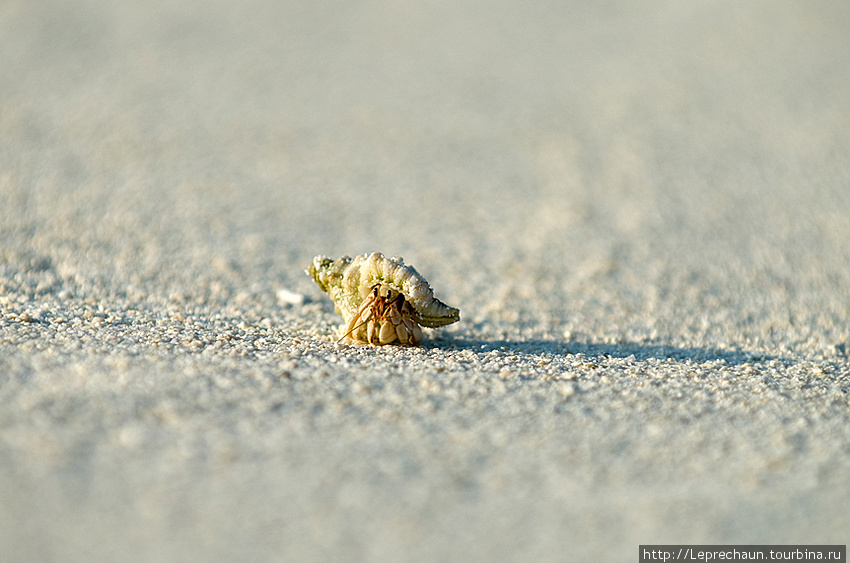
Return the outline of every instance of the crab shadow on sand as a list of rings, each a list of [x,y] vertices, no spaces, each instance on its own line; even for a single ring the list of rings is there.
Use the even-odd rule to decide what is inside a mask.
[[[424,347],[451,350],[467,350],[478,353],[486,353],[494,351],[525,354],[583,355],[589,359],[629,358],[633,356],[638,360],[670,360],[699,363],[714,361],[723,361],[731,365],[739,365],[747,363],[757,363],[775,360],[776,356],[734,348],[686,347],[655,343],[628,342],[618,343],[601,343],[536,339],[524,340],[496,339],[481,339],[444,336],[425,341]]]

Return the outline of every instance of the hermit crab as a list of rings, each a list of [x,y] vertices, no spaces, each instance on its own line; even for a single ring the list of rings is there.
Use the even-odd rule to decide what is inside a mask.
[[[459,310],[449,306],[436,299],[427,281],[412,266],[406,265],[401,257],[386,258],[383,254],[377,252],[354,257],[344,256],[336,260],[321,256],[315,257],[307,272],[323,291],[327,292],[334,303],[335,309],[344,319],[340,338],[360,343],[379,345],[391,344],[418,345],[423,339],[422,327],[439,327],[459,321]]]

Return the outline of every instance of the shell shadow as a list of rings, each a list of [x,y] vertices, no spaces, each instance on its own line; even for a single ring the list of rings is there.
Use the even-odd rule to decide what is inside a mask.
[[[653,343],[629,342],[615,344],[534,339],[526,340],[489,340],[469,338],[440,336],[426,341],[423,346],[430,348],[439,348],[445,350],[467,350],[479,353],[487,353],[493,351],[533,354],[574,355],[581,354],[589,358],[626,358],[633,356],[639,360],[661,359],[701,363],[711,361],[723,361],[731,365],[766,362],[778,359],[776,356],[734,348],[684,347]]]

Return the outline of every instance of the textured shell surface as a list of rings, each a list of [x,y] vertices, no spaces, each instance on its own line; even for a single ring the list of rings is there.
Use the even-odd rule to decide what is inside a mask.
[[[345,256],[335,260],[324,256],[316,256],[307,271],[323,291],[328,293],[335,306],[335,311],[342,315],[346,323],[343,336],[355,341],[384,344],[386,339],[376,336],[383,327],[388,334],[390,327],[386,326],[391,321],[396,328],[398,337],[392,343],[415,344],[422,338],[418,326],[439,327],[459,321],[459,310],[436,299],[426,279],[399,257],[388,258],[378,252],[353,257]],[[383,314],[391,308],[396,308],[396,315]],[[412,329],[414,336],[407,336]]]

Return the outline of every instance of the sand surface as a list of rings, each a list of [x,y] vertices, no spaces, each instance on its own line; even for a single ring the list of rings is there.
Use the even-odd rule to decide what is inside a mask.
[[[850,3],[779,1],[656,2],[386,1],[5,1],[0,2],[0,558],[3,562],[636,561],[640,543],[849,543],[850,524]],[[304,271],[314,256],[373,252],[402,256],[429,280],[438,298],[461,309],[462,322],[433,332],[420,348],[350,346],[334,343],[340,317]]]

